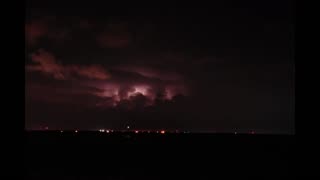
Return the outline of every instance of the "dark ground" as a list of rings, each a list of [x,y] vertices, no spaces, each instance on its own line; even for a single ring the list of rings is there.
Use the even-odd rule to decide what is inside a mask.
[[[237,177],[256,176],[266,176],[293,175],[293,154],[294,136],[280,135],[251,135],[215,134],[113,134],[86,132],[66,132],[62,133],[58,132],[26,132],[27,139],[25,146],[25,166],[27,177],[40,179],[135,179],[145,177],[148,179],[181,179],[185,177],[194,177],[191,179],[202,179],[202,177],[209,177],[209,178],[233,176]]]

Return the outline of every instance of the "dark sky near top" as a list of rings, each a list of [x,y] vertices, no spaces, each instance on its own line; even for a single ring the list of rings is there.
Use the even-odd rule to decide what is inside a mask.
[[[294,133],[294,59],[293,55],[294,11],[292,1],[223,1],[200,7],[196,5],[188,7],[166,5],[143,6],[143,4],[82,3],[28,0],[26,5],[26,19],[25,23],[26,51],[25,67],[26,81],[26,129],[36,129],[46,126],[53,129],[77,129],[122,128],[128,125],[138,129],[184,129],[192,131],[245,131],[254,130],[258,132],[277,133]]]

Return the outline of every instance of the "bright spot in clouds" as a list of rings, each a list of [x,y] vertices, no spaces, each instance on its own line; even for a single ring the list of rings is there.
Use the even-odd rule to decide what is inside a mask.
[[[139,93],[145,96],[149,95],[147,94],[148,90],[148,87],[146,86],[136,86],[132,88],[135,89],[131,92],[128,92],[127,96],[128,94],[128,98],[129,97],[133,96]]]

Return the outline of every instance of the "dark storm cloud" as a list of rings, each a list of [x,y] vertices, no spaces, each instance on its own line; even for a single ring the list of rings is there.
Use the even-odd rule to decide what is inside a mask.
[[[26,97],[31,100],[49,103],[68,104],[80,104],[90,106],[95,104],[95,103],[103,101],[103,99],[101,98],[96,97],[93,93],[100,92],[101,90],[94,89],[91,87],[80,86],[79,84],[74,83],[71,85],[63,86],[63,84],[55,83],[55,85],[49,84],[39,84],[32,82],[28,82],[28,84],[26,87]]]
[[[132,36],[128,29],[128,26],[129,25],[121,23],[123,24],[108,24],[104,31],[99,34],[98,35],[96,39],[98,44],[102,47],[107,48],[124,48],[129,46],[132,41]]]
[[[86,110],[92,109],[102,109],[111,108],[115,106],[115,101],[116,99],[112,96],[100,96],[100,94],[105,94],[106,90],[98,87],[92,86],[87,84],[87,81],[83,80],[60,80],[51,78],[46,76],[40,76],[34,72],[30,72],[26,74],[26,86],[25,90],[26,104],[30,103],[35,105],[40,104],[45,104],[46,106],[50,106],[55,109],[60,109],[64,107],[69,107],[78,108]],[[35,110],[34,108],[33,113],[42,113]]]
[[[255,2],[240,3],[217,3],[213,6],[200,8],[150,8],[127,9],[102,6],[98,9],[62,7],[58,5],[48,8],[34,7],[36,3],[28,7],[26,25],[27,56],[26,65],[26,91],[29,104],[27,108],[32,110],[34,116],[29,116],[28,124],[34,122],[33,118],[42,113],[41,119],[50,119],[52,125],[61,118],[61,127],[65,126],[64,120],[75,119],[69,126],[74,127],[84,122],[88,123],[82,127],[118,124],[120,128],[130,121],[134,125],[149,128],[169,127],[186,128],[194,130],[214,129],[243,130],[254,128],[277,132],[293,132],[294,102],[293,30],[292,17],[289,11],[290,3]],[[156,11],[160,14],[149,14]],[[128,9],[129,14],[125,15]]]
[[[156,69],[149,67],[144,66],[126,65],[122,65],[124,66],[120,66],[113,68],[115,69],[127,72],[137,73],[138,74],[145,77],[154,79],[158,79],[166,81],[177,81],[182,79],[181,75],[175,72],[166,72]]]
[[[78,23],[79,28],[88,30],[94,27],[94,24],[88,19],[82,19],[80,20],[79,21],[79,25]]]
[[[186,84],[182,81],[182,77],[178,74],[173,72],[172,73],[161,70],[147,68],[139,68],[127,66],[127,68],[122,69],[110,67],[111,71],[107,71],[103,66],[97,65],[87,65],[61,64],[53,54],[43,49],[40,49],[30,55],[33,64],[26,65],[27,74],[29,78],[27,84],[26,91],[31,94],[27,96],[35,100],[42,100],[46,102],[61,103],[76,103],[81,104],[86,103],[86,106],[95,106],[105,108],[113,106],[126,107],[124,102],[129,102],[131,108],[136,101],[136,96],[142,96],[147,99],[148,105],[152,105],[158,93],[163,93],[165,99],[172,99],[175,95],[188,93]],[[41,74],[46,78],[53,78],[53,82],[41,83],[34,80],[35,73]],[[93,97],[91,102],[83,97]],[[77,100],[72,102],[75,97]],[[138,99],[137,104],[141,103]],[[69,83],[71,85],[65,85]]]
[[[29,46],[36,46],[41,40],[46,39],[47,39],[53,42],[58,42],[58,43],[62,42],[68,38],[69,38],[70,34],[70,29],[66,26],[61,26],[58,22],[60,21],[54,16],[44,16],[46,17],[31,19],[26,21],[25,26],[25,32],[26,44]]]
[[[46,23],[43,21],[37,20],[39,21],[33,21],[25,24],[25,33],[26,41],[28,45],[33,45],[38,42],[38,40],[48,35],[49,30]]]

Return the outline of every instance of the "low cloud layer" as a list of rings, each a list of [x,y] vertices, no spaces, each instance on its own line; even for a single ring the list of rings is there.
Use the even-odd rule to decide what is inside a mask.
[[[138,67],[127,65],[123,68],[115,67],[110,67],[111,72],[107,71],[102,65],[97,65],[61,64],[54,54],[43,49],[40,49],[35,52],[31,53],[30,57],[33,63],[26,65],[26,71],[28,76],[26,90],[28,93],[28,97],[32,99],[49,103],[71,103],[84,104],[85,106],[102,108],[117,107],[124,107],[131,109],[136,106],[141,107],[152,106],[156,100],[170,100],[177,95],[188,95],[187,86],[183,83],[182,78],[179,74],[148,68]],[[40,73],[40,78],[45,79],[41,83],[36,81],[34,76],[39,77],[33,73]],[[93,97],[89,100],[85,97]]]
[[[79,76],[92,79],[97,79],[104,80],[110,78],[110,75],[105,69],[98,65],[81,66],[79,65],[63,65],[59,63],[56,59],[54,55],[42,49],[41,49],[36,52],[37,53],[32,53],[31,56],[32,61],[36,64],[31,65],[27,65],[26,68],[29,71],[38,71],[45,74],[53,76],[55,79],[64,80],[72,78],[76,75]]]

